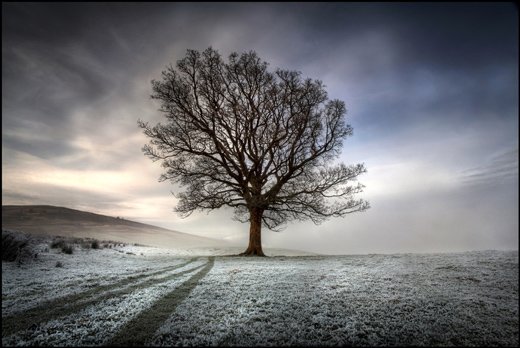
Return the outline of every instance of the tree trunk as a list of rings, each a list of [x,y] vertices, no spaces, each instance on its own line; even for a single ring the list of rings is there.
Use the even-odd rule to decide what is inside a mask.
[[[263,210],[255,208],[250,210],[250,232],[249,245],[245,252],[244,252],[239,255],[248,256],[265,256],[262,250],[261,239],[261,229]]]

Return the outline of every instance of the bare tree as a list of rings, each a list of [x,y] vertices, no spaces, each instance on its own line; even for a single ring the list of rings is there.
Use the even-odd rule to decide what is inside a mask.
[[[160,179],[180,184],[185,190],[177,194],[179,202],[175,210],[185,217],[197,210],[212,210],[227,206],[234,208],[235,220],[250,223],[249,247],[242,255],[263,255],[261,240],[261,226],[276,230],[290,220],[310,220],[317,224],[330,217],[342,217],[349,213],[366,210],[370,205],[362,199],[354,200],[353,195],[362,191],[363,184],[348,185],[366,170],[363,164],[350,165],[334,164],[333,160],[339,156],[343,139],[352,134],[352,127],[344,122],[346,108],[341,100],[329,100],[321,80],[302,79],[300,72],[282,70],[268,71],[268,64],[260,59],[254,51],[242,54],[232,53],[226,63],[218,52],[210,47],[202,52],[188,49],[186,57],[177,62],[177,69],[170,65],[162,74],[162,81],[152,81],[153,90],[152,98],[159,100],[167,122],[153,127],[139,119],[138,124],[151,139],[150,144],[143,147],[143,152],[154,161],[160,160],[165,170]]]

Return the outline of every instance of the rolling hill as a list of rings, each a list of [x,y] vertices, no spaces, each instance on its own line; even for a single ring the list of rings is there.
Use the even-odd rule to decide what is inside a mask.
[[[75,237],[85,237],[103,240],[111,240],[129,243],[137,243],[157,247],[180,248],[200,248],[223,247],[228,246],[225,241],[202,237],[123,219],[62,207],[42,205],[4,205],[2,209],[2,228],[18,230],[37,235],[55,235]]]
[[[162,248],[173,250],[179,255],[220,255],[237,254],[245,250],[246,245],[238,246],[225,241],[180,232],[142,223],[63,207],[44,205],[2,205],[2,228],[21,231],[36,235],[74,237],[116,241]],[[272,256],[281,255],[291,256],[302,255],[317,255],[313,253],[303,251],[274,248],[264,248],[265,253]]]

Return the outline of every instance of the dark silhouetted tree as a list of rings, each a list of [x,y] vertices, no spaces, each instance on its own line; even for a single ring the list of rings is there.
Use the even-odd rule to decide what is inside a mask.
[[[366,210],[369,206],[368,201],[354,199],[353,195],[362,191],[363,184],[349,185],[366,170],[363,164],[348,165],[333,162],[340,154],[343,140],[352,134],[352,127],[345,123],[346,108],[343,101],[329,99],[321,81],[302,78],[299,72],[283,70],[267,71],[268,64],[260,59],[254,51],[242,54],[232,53],[226,63],[215,49],[209,48],[202,52],[188,49],[186,57],[177,62],[176,69],[171,65],[163,72],[161,81],[152,81],[153,90],[152,98],[160,101],[167,122],[153,126],[139,119],[138,124],[151,139],[150,144],[143,147],[143,152],[154,161],[161,160],[165,171],[159,179],[177,183],[185,190],[175,194],[179,200],[175,210],[185,217],[197,210],[212,210],[227,206],[234,208],[235,220],[250,223],[248,249],[240,255],[263,255],[261,240],[261,226],[276,230],[290,220],[310,220],[317,224],[331,217],[342,217],[349,213]]]

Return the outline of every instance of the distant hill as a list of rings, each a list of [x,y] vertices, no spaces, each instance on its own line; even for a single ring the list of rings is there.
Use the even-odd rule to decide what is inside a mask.
[[[96,224],[111,225],[120,225],[137,227],[142,228],[153,228],[164,229],[159,227],[147,224],[136,222],[130,220],[119,218],[83,211],[62,207],[46,205],[2,205],[2,221],[3,225],[6,223],[20,225],[32,225],[38,221],[43,221],[54,224],[71,223]]]
[[[202,237],[123,219],[62,207],[43,205],[3,205],[2,210],[2,228],[17,230],[39,235],[54,235],[78,237],[88,237],[103,240],[110,240],[161,247],[176,248],[203,248],[228,246],[225,241]]]
[[[226,241],[192,235],[155,226],[93,213],[62,207],[43,205],[2,205],[2,228],[21,231],[36,235],[60,236],[69,237],[92,238],[100,240],[115,241],[170,249],[175,251],[179,255],[235,255],[245,250],[248,245],[236,246]],[[281,255],[289,256],[308,255],[315,255],[317,254],[303,251],[275,248],[263,248],[266,255],[274,256]]]

